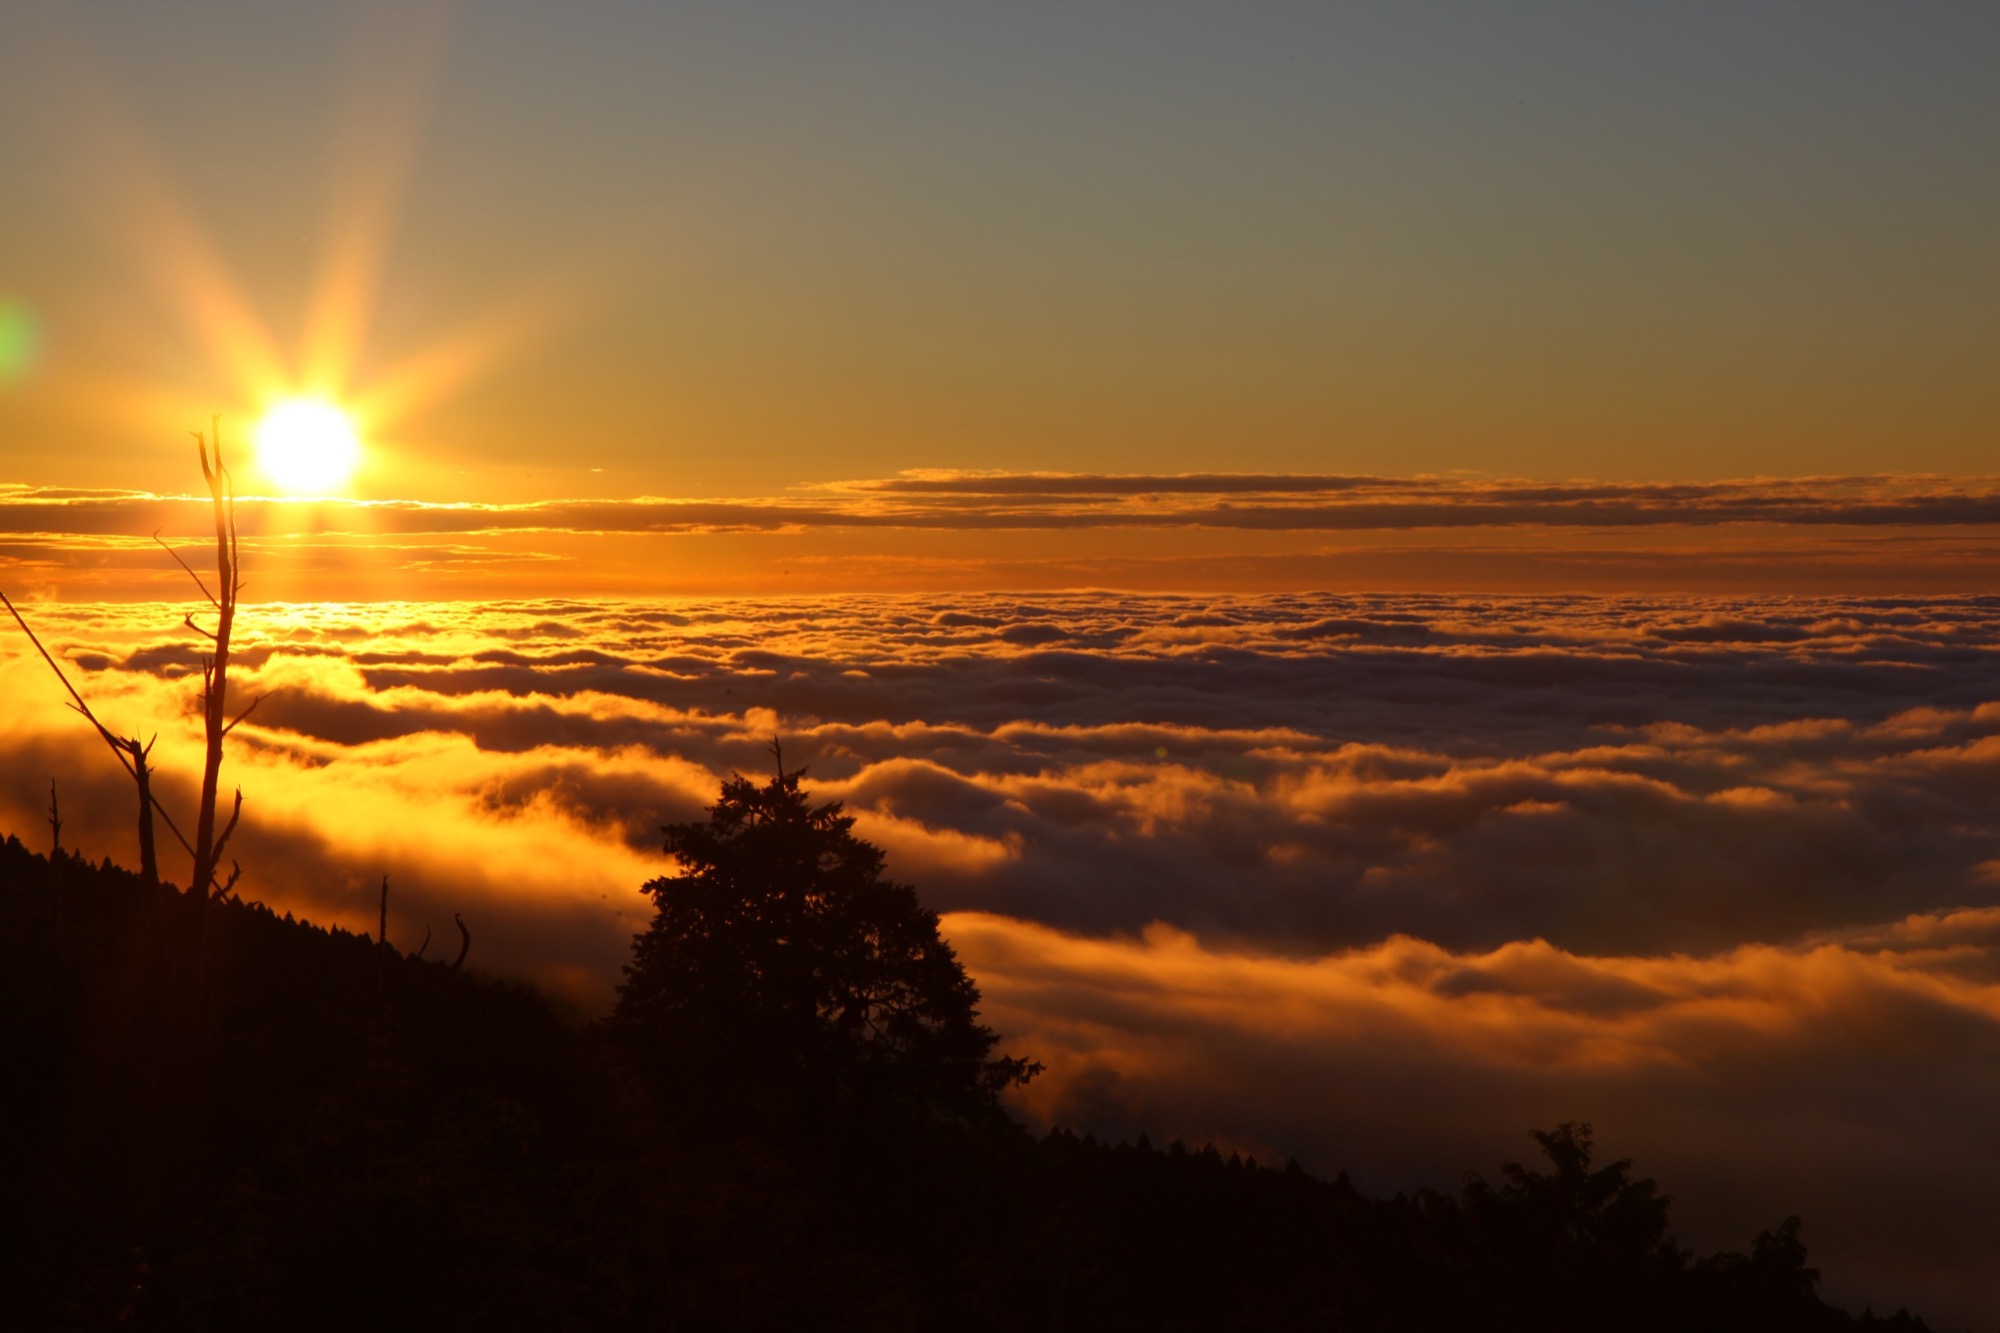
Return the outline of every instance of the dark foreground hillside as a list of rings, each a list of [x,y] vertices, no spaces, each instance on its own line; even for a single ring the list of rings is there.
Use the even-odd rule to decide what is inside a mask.
[[[0,848],[0,1209],[0,1320],[10,1329],[500,1328],[1817,1330],[1925,1327],[1920,1319],[1855,1317],[1821,1303],[1795,1221],[1758,1236],[1748,1253],[1694,1258],[1672,1243],[1666,1198],[1624,1164],[1593,1162],[1585,1126],[1538,1134],[1546,1159],[1446,1193],[1370,1200],[1347,1185],[1176,1146],[1108,1145],[981,1120],[893,1113],[851,1099],[784,1116],[730,1103],[698,1066],[662,1080],[616,1028],[567,1027],[533,993],[233,901],[214,911],[200,988],[161,930],[179,895],[154,896],[127,871],[35,856],[10,837]]]

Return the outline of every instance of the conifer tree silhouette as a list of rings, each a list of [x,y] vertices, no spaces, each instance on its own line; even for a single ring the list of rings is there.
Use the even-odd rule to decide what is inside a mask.
[[[707,820],[664,827],[666,850],[680,862],[681,873],[645,885],[658,910],[650,927],[636,939],[611,1026],[649,1065],[676,1078],[698,1078],[725,1092],[826,1108],[844,1105],[913,1112],[969,1123],[998,1115],[998,1093],[1038,1073],[1038,1064],[992,1054],[998,1036],[975,1020],[979,993],[912,889],[884,878],[882,851],[857,837],[838,803],[812,806],[801,786],[804,770],[784,772],[781,759],[776,777],[760,786],[738,775],[726,783]]]

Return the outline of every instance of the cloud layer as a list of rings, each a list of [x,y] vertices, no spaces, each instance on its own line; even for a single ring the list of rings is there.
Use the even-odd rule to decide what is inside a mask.
[[[1388,1186],[1450,1183],[1463,1166],[1519,1155],[1527,1126],[1581,1117],[1682,1195],[1683,1224],[1704,1243],[1735,1245],[1797,1208],[1837,1295],[1969,1311],[1995,1302],[1967,1248],[2000,1244],[1970,1202],[2000,1180],[1978,1147],[2000,1095],[2000,598],[1149,597],[1077,596],[266,606],[245,609],[239,691],[266,694],[224,776],[246,790],[242,888],[284,909],[371,929],[379,876],[392,878],[392,934],[407,948],[462,910],[475,931],[474,962],[535,976],[587,1008],[604,1004],[658,873],[658,823],[698,817],[725,772],[766,770],[773,734],[947,921],[1011,1047],[1051,1062],[1023,1109],[1097,1131],[1214,1137]],[[165,607],[40,605],[29,614],[113,729],[160,733],[161,792],[185,809],[196,769],[196,647]],[[55,778],[71,843],[130,860],[129,792],[16,633],[0,681],[12,701],[0,821],[34,835]]]
[[[1296,474],[1127,475],[919,471],[888,478],[815,485],[789,496],[748,499],[557,500],[522,503],[438,503],[409,500],[306,501],[245,497],[241,516],[246,533],[364,534],[461,534],[510,530],[624,533],[827,528],[1061,529],[1066,528],[1203,528],[1324,531],[1534,526],[1573,527],[1745,524],[1873,526],[2000,525],[2000,483],[1994,479],[1882,475],[1675,483],[1558,482]],[[208,519],[206,499],[125,491],[0,485],[0,532],[117,535],[161,530],[198,537]]]
[[[660,595],[1014,588],[1272,591],[1340,587],[1461,592],[1478,590],[1972,593],[2000,578],[2000,485],[1990,478],[1875,475],[1669,484],[1281,474],[1110,475],[926,472],[799,487],[784,495],[740,498],[551,499],[522,504],[244,498],[239,523],[264,596],[329,598]],[[205,499],[117,490],[58,489],[0,485],[0,559],[14,588],[75,600],[179,596],[178,573],[149,536],[199,541],[211,522]]]

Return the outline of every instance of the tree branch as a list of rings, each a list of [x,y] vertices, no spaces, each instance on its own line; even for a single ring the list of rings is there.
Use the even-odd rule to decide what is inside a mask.
[[[219,863],[221,855],[236,827],[243,807],[243,795],[239,786],[235,791],[234,807],[226,824],[215,841],[211,855],[211,864]]]
[[[214,595],[209,591],[201,578],[174,549],[160,538],[157,528],[152,537],[183,569],[191,577],[205,597],[219,610],[220,604]],[[191,617],[189,623],[192,628]]]
[[[0,601],[30,640],[71,697],[74,709],[87,719],[124,763],[124,755],[119,743],[90,710],[83,699],[37,636],[5,593],[0,591]],[[128,765],[128,776],[131,771]]]
[[[222,735],[226,737],[232,732],[256,710],[257,706],[270,696],[269,691],[256,697],[235,719],[231,721],[223,728]]]
[[[129,776],[136,780],[137,774],[133,759],[128,756],[127,744],[115,737],[93,713],[48,651],[11,601],[0,591],[0,601],[34,645],[73,700],[69,705],[89,722],[113,752]],[[192,856],[194,851],[187,838],[179,829],[158,797],[149,791],[147,799],[185,851]],[[140,750],[135,737],[130,743],[142,758],[150,753],[153,741]]]
[[[185,852],[192,856],[193,849],[187,838],[178,828],[165,808],[156,796],[149,793],[151,804]]]

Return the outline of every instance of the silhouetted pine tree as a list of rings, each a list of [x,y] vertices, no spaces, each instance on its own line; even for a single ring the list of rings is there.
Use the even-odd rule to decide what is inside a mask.
[[[821,1119],[854,1110],[971,1123],[1000,1118],[1000,1091],[1031,1078],[1039,1066],[993,1053],[998,1036],[976,1020],[977,989],[911,888],[883,878],[883,852],[855,836],[838,803],[812,806],[801,786],[803,771],[785,772],[760,786],[740,776],[727,781],[707,820],[666,826],[665,846],[682,870],[645,885],[658,910],[648,930],[638,936],[609,1029],[664,1088],[700,1094],[735,1115],[749,1103]]]

